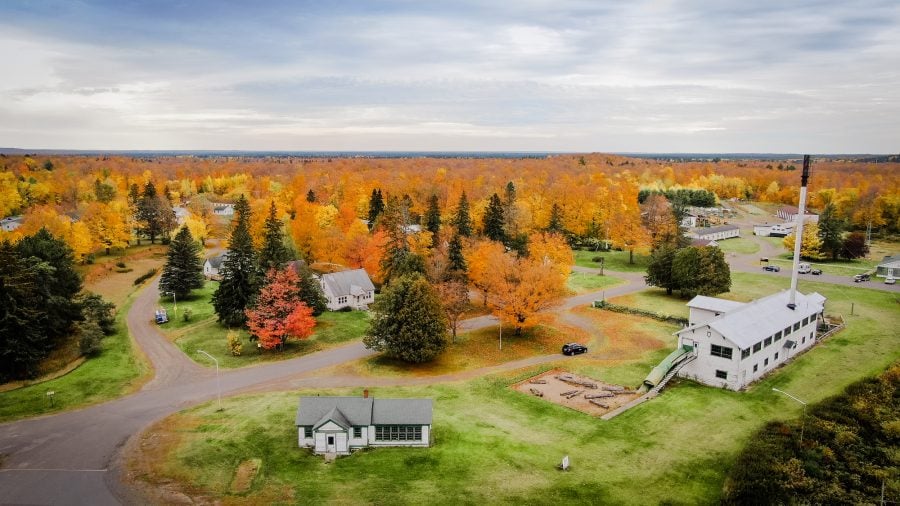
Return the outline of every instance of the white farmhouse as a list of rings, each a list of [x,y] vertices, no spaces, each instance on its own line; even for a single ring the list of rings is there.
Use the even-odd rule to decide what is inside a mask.
[[[220,279],[220,275],[219,273],[222,264],[227,257],[228,253],[227,251],[221,254],[208,258],[205,262],[203,268],[203,274],[208,279]]]
[[[696,359],[689,362],[678,372],[679,376],[695,380],[706,385],[738,390],[755,381],[815,343],[817,323],[823,316],[825,297],[817,293],[803,294],[797,292],[793,310],[789,308],[790,292],[786,290],[748,303],[742,303],[711,297],[697,296],[688,303],[690,310],[689,325],[676,333],[679,347],[686,346],[692,348]]]
[[[900,277],[900,255],[896,255],[892,256],[885,256],[880,264],[878,264],[876,268],[876,277],[886,277],[890,276],[895,278]]]
[[[5,232],[10,232],[15,230],[19,228],[22,224],[24,220],[24,217],[20,215],[16,216],[11,216],[0,219],[0,229]]]
[[[697,229],[687,235],[692,238],[697,239],[702,239],[716,241],[729,238],[740,237],[740,228],[736,225],[722,225],[718,226]]]
[[[213,214],[219,216],[230,216],[234,215],[234,204],[228,203],[212,203]]]
[[[374,302],[374,286],[367,273],[364,269],[351,270],[322,274],[320,280],[323,293],[327,300],[327,306],[329,310],[335,311],[345,307],[350,307],[354,309],[366,309],[370,303]]]
[[[348,455],[351,451],[362,448],[384,446],[429,447],[431,443],[432,414],[433,408],[431,399],[377,399],[368,397],[368,390],[363,397],[301,397],[299,403],[295,421],[298,431],[298,443],[301,448],[311,448],[315,454],[333,454]]]

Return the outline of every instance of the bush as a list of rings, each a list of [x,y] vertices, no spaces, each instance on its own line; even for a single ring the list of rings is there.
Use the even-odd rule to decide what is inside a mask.
[[[82,355],[89,356],[99,353],[101,349],[101,342],[104,334],[100,326],[94,320],[87,320],[78,324],[79,342],[79,347]]]
[[[191,320],[192,316],[192,309],[190,308],[186,308],[183,312],[183,320],[184,322],[188,322]]]
[[[230,330],[227,334],[227,338],[228,348],[230,352],[233,356],[240,356],[242,353],[242,342],[237,332]]]
[[[647,317],[662,321],[684,325],[689,324],[688,319],[669,315],[662,314],[646,310],[619,305],[610,303],[606,301],[594,301],[594,307],[624,314],[629,314]]]
[[[338,310],[341,312],[352,312],[353,310],[353,308],[349,306],[345,306],[341,308]]]
[[[596,263],[600,263],[604,261],[604,257],[600,256],[596,256],[591,259],[591,261]]]
[[[148,271],[143,275],[135,279],[133,284],[136,286],[151,278],[156,275],[158,269],[154,268]]]

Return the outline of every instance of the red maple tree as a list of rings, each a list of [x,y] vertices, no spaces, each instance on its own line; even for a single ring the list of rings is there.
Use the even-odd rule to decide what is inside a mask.
[[[254,307],[244,311],[248,319],[247,325],[251,333],[257,337],[262,348],[268,350],[282,346],[288,338],[305,339],[311,335],[316,322],[312,315],[312,311],[300,298],[297,275],[292,268],[281,270],[272,269],[267,273],[265,284],[261,290]]]

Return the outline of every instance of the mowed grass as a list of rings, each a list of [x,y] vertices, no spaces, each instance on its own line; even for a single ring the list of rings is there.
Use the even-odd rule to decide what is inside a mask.
[[[629,263],[629,251],[600,251],[574,250],[575,260],[575,264],[582,267],[593,268],[600,268],[601,263],[592,261],[596,257],[604,257],[604,269],[608,269],[612,271],[633,272],[645,272],[648,265],[650,257],[645,251],[636,250],[634,254],[634,263]]]
[[[820,269],[826,274],[851,277],[857,274],[874,271],[875,267],[878,262],[866,259],[856,259],[852,260],[839,260],[835,261],[825,260],[818,260],[814,261],[804,260],[800,261],[810,263],[811,267]],[[792,254],[785,253],[777,258],[770,258],[770,263],[776,265],[784,269],[790,270],[792,266]]]
[[[736,238],[732,238],[720,240],[717,241],[720,249],[724,252],[728,253],[751,254],[757,253],[760,249],[760,245],[751,239],[744,237],[738,237]]]
[[[241,356],[233,356],[227,346],[228,328],[219,324],[211,302],[212,296],[218,286],[218,282],[207,282],[204,288],[194,291],[191,296],[177,302],[177,313],[171,296],[162,296],[159,305],[167,310],[169,322],[160,326],[160,330],[176,344],[191,359],[204,366],[214,366],[212,362],[197,350],[203,350],[215,357],[222,368],[237,368],[261,363],[288,359],[317,351],[362,337],[368,327],[369,313],[360,311],[346,312],[326,312],[316,318],[318,323],[312,336],[304,340],[288,340],[282,351],[267,351],[257,348],[257,343],[249,339],[249,333],[242,329],[234,329],[242,341],[243,348]],[[186,322],[184,316],[189,309],[192,317]]]
[[[131,306],[132,298],[119,309],[116,318],[117,331],[112,335],[105,337],[102,342],[102,350],[99,355],[90,358],[70,373],[52,380],[6,392],[0,394],[0,421],[4,421],[50,413],[101,402],[127,394],[137,388],[149,374],[150,369],[145,360],[134,353],[134,345],[129,335],[125,322],[125,317]],[[52,403],[46,394],[49,390],[55,392]]]
[[[623,279],[607,275],[601,275],[593,273],[572,272],[567,281],[567,288],[576,294],[580,294],[587,293],[603,289],[623,283]]]
[[[234,504],[281,503],[474,504],[656,504],[665,502],[685,504],[717,504],[724,481],[745,441],[768,420],[796,418],[802,406],[770,390],[774,386],[813,403],[837,393],[854,380],[878,373],[900,357],[900,341],[895,330],[900,321],[895,295],[853,287],[838,289],[812,284],[803,290],[814,289],[829,296],[829,311],[843,312],[843,306],[854,300],[859,316],[848,317],[849,326],[741,394],[703,386],[687,381],[674,382],[661,396],[607,422],[511,390],[507,386],[544,368],[540,368],[454,383],[425,386],[370,389],[375,397],[428,397],[434,399],[434,447],[427,449],[378,449],[359,452],[330,464],[296,447],[296,431],[293,425],[298,395],[360,395],[360,390],[310,390],[226,399],[223,413],[212,402],[176,415],[158,424],[145,439],[167,441],[151,459],[135,456],[138,465],[149,466],[138,474],[157,483],[176,480],[191,494],[206,494]],[[669,349],[654,349],[631,361],[586,365],[596,379],[636,385]],[[254,458],[262,459],[260,474],[247,494],[229,494],[229,485],[240,462]],[[570,456],[571,470],[563,473],[555,468],[564,454]],[[745,285],[751,290],[771,280],[747,279]]]

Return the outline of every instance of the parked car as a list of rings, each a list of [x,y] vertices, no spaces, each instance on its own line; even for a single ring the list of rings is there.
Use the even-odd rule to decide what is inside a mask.
[[[780,272],[780,267],[775,265],[767,265],[763,267],[764,272],[765,271]]]
[[[168,321],[167,311],[164,309],[159,309],[155,311],[155,320],[157,324],[161,324],[169,322]]]
[[[562,354],[567,355],[571,355],[587,353],[588,349],[586,346],[576,343],[568,343],[562,346]]]
[[[803,274],[810,273],[811,271],[811,267],[809,263],[800,263],[798,267],[798,272],[799,274]]]
[[[867,272],[866,274],[858,274],[853,277],[854,282],[863,282],[868,281],[870,280],[870,276]]]
[[[820,269],[812,269],[810,273],[813,275],[820,275],[822,274],[822,270]]]
[[[887,276],[884,281],[885,284],[891,284],[891,285],[895,284],[896,280],[893,276]]]

